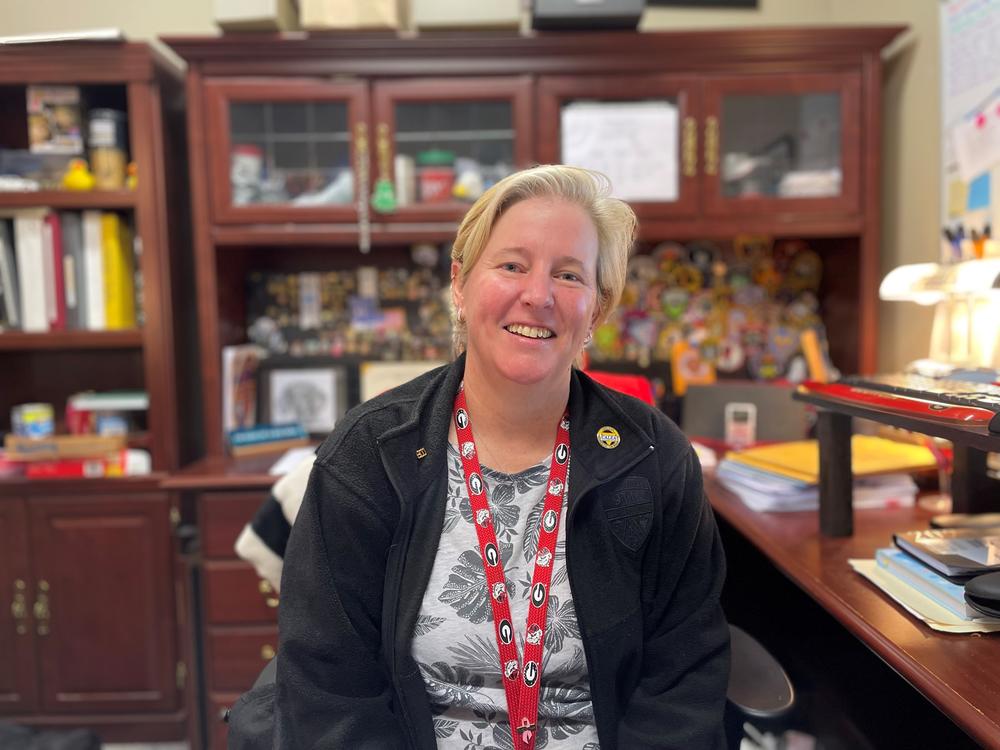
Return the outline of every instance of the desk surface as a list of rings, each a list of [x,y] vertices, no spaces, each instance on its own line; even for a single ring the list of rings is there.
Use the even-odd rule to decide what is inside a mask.
[[[765,554],[774,565],[814,599],[973,738],[987,748],[1000,749],[1000,635],[959,635],[936,632],[918,621],[847,565],[848,558],[872,558],[877,548],[890,545],[893,531],[928,527],[930,514],[919,509],[856,510],[854,536],[838,538],[820,536],[818,512],[760,513],[751,510],[737,498],[708,477],[705,486],[715,511]]]
[[[235,459],[230,457],[203,458],[173,473],[162,482],[161,487],[167,490],[232,490],[259,489],[263,491],[270,487],[279,478],[268,473],[269,469],[281,456],[281,452]]]

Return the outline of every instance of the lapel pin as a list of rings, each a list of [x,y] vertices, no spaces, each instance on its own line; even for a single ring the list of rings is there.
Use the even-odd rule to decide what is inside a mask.
[[[603,426],[597,431],[596,436],[598,443],[603,447],[607,449],[615,449],[620,443],[621,439],[617,430],[610,426]]]
[[[416,456],[419,460],[424,458],[428,455],[426,449],[422,447],[416,450]]]

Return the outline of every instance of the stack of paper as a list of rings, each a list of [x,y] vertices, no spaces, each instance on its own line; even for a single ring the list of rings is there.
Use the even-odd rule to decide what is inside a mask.
[[[793,479],[742,464],[727,458],[720,463],[716,473],[718,480],[754,511],[793,511],[817,509],[819,504],[819,492],[817,483]],[[854,481],[853,506],[859,508],[901,507],[913,505],[918,490],[910,475],[903,473],[894,473],[865,477],[856,477]]]
[[[752,508],[761,511],[785,511],[814,509],[818,507],[819,453],[817,440],[806,440],[774,444],[728,453],[716,472],[720,482]],[[935,468],[935,460],[930,451],[922,446],[901,443],[874,436],[854,435],[852,439],[852,467],[854,474],[854,507],[860,508],[912,506],[918,489],[907,472]]]
[[[993,618],[974,613],[965,605],[961,587],[926,569],[920,570],[921,566],[898,550],[888,548],[877,551],[875,560],[853,559],[848,562],[854,570],[869,580],[913,615],[935,630],[954,633],[991,632],[1000,630],[1000,618]]]

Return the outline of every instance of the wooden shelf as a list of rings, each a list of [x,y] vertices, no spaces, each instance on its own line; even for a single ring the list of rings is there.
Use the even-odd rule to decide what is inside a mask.
[[[139,329],[100,331],[66,331],[35,333],[26,333],[18,331],[8,331],[0,333],[0,351],[64,350],[73,349],[108,349],[141,348],[143,344],[143,332]]]
[[[46,207],[61,209],[131,209],[136,206],[137,200],[135,191],[123,190],[110,191],[104,190],[85,191],[41,190],[40,191],[8,192],[0,192],[0,208],[42,208]]]

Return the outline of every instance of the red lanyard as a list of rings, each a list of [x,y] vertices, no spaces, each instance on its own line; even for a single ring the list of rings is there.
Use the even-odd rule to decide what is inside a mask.
[[[549,592],[563,498],[566,488],[570,453],[568,416],[564,413],[557,430],[543,512],[539,525],[539,534],[524,641],[523,669],[518,653],[506,590],[506,579],[469,419],[464,388],[460,388],[454,403],[454,418],[464,472],[487,582],[487,590],[492,607],[495,631],[515,750],[531,750],[535,747],[539,688]]]

